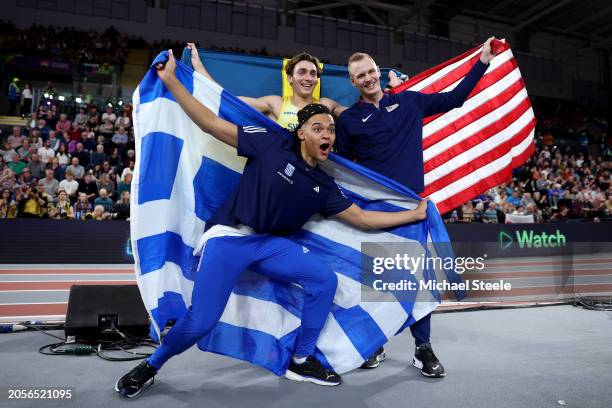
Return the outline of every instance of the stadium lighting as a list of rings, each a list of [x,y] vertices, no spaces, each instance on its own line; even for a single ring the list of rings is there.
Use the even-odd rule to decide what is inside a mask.
[[[47,93],[45,93],[43,94],[45,98],[49,98],[50,95]]]
[[[119,106],[122,106],[123,105],[123,101],[121,100],[119,100],[118,103]]]
[[[83,100],[79,97],[78,97],[75,99],[76,103],[80,104],[82,101]]]
[[[61,101],[64,101],[65,99],[66,98],[62,95],[61,95],[57,98]]]
[[[107,105],[108,107],[112,107],[113,106],[112,103],[109,102]]]

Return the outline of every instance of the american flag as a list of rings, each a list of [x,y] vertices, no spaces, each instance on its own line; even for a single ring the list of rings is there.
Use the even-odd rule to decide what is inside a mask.
[[[489,189],[510,179],[513,169],[525,163],[534,151],[534,136],[536,120],[520,71],[511,50],[506,42],[494,40],[491,47],[498,53],[483,76],[462,107],[454,109],[446,113],[425,118],[423,123],[424,197],[429,196],[436,204],[440,213],[445,213]],[[480,57],[483,46],[479,46],[461,55],[417,75],[391,91],[395,93],[407,90],[429,93],[450,91],[461,81]]]

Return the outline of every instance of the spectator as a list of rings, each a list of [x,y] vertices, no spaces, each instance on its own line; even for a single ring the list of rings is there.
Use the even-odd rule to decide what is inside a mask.
[[[131,193],[131,189],[132,173],[127,173],[124,179],[124,180],[118,183],[118,193],[121,197],[123,193],[122,192],[127,191]]]
[[[82,108],[79,108],[79,112],[75,117],[75,121],[74,121],[77,125],[77,127],[84,128],[86,123],[87,123],[88,117],[88,116],[84,107],[80,107]]]
[[[10,169],[16,175],[14,176],[19,176],[22,172],[25,167],[26,167],[26,163],[20,160],[19,155],[18,153],[13,153],[12,156],[12,160],[7,165]]]
[[[8,142],[10,145],[12,149],[18,149],[22,144],[26,137],[22,132],[22,128],[18,126],[14,126],[12,132],[12,133],[8,138]]]
[[[121,157],[117,148],[113,148],[111,156],[109,158],[109,162],[112,167],[117,168],[121,165]]]
[[[60,144],[59,148],[56,154],[56,158],[57,158],[60,165],[62,166],[66,166],[70,163],[71,159],[71,155],[67,152],[66,144],[62,143],[63,144]]]
[[[104,147],[101,143],[96,146],[96,151],[92,154],[91,163],[91,164],[95,166],[96,165],[102,166],[105,161],[108,161],[108,157],[104,152]]]
[[[98,194],[98,188],[97,183],[90,171],[86,172],[84,177],[80,180],[79,184],[78,193],[85,193],[89,202],[93,202],[95,198]]]
[[[49,134],[49,138],[47,139],[49,142],[49,147],[55,152],[57,152],[59,148],[61,140],[55,136],[58,134],[54,131],[50,131]]]
[[[37,152],[41,162],[46,165],[52,161],[52,160],[55,156],[55,152],[51,147],[51,141],[52,140],[48,139],[44,142],[42,147],[38,149],[38,152]]]
[[[18,114],[17,109],[21,99],[21,90],[19,86],[19,78],[15,77],[9,85],[8,90],[8,96],[9,106],[7,114],[9,116],[15,116]]]
[[[128,111],[124,110],[121,115],[122,116],[118,117],[115,123],[115,127],[118,128],[123,127],[128,130],[131,126],[131,119]]]
[[[490,202],[488,208],[484,211],[483,218],[483,222],[488,223],[498,223],[497,205],[493,202]]]
[[[117,131],[113,136],[111,140],[119,150],[120,151],[124,151],[127,145],[128,141],[128,136],[123,126],[122,126],[117,129]]]
[[[73,160],[77,158],[80,164],[85,167],[89,167],[90,161],[90,155],[89,151],[84,149],[84,147],[83,143],[79,142],[78,142],[76,146],[76,151],[72,154]]]
[[[18,157],[19,155],[19,160],[26,162],[29,162],[31,158],[31,147],[28,139],[24,140],[21,147],[17,149]]]
[[[36,180],[43,178],[45,173],[45,168],[46,168],[45,164],[41,162],[38,153],[33,153],[30,161],[27,166],[33,178],[38,179]]]
[[[17,154],[15,149],[12,148],[10,143],[7,141],[5,142],[4,143],[3,148],[0,152],[0,156],[1,156],[5,163],[9,163],[12,159],[12,157],[13,153]]]
[[[66,192],[63,190],[59,190],[58,196],[58,200],[56,206],[56,214],[59,219],[74,219],[74,211],[71,203]]]
[[[94,203],[94,207],[100,205],[104,208],[104,210],[110,213],[112,210],[113,204],[112,200],[108,197],[106,189],[103,188],[99,190],[99,197],[95,198]]]
[[[104,122],[109,121],[114,124],[117,118],[116,114],[113,112],[113,108],[109,106],[106,107],[106,112],[102,114],[102,121]]]
[[[51,129],[48,125],[47,127],[47,121],[44,119],[39,119],[37,124],[38,125],[34,128],[39,131],[41,136],[46,139],[48,136]]]
[[[51,163],[47,165],[47,169],[49,169],[53,171],[53,178],[57,179],[58,181],[64,179],[65,169],[65,167],[61,166],[59,163],[59,159],[56,157],[54,157]]]
[[[86,194],[82,191],[78,196],[78,201],[74,204],[74,208],[73,212],[75,220],[84,220],[91,217],[92,206],[88,199]]]
[[[0,188],[3,189],[8,189],[11,191],[15,190],[14,189],[15,179],[16,177],[14,172],[8,164],[0,171]]]
[[[12,196],[11,191],[7,188],[2,189],[2,194],[0,198],[0,219],[11,219],[16,218],[18,211],[16,203],[12,200]]]
[[[71,164],[66,168],[66,172],[70,171],[74,176],[77,180],[78,180],[82,179],[85,173],[85,171],[84,167],[80,165],[79,159],[77,157],[73,157],[71,160]]]
[[[67,115],[64,113],[62,113],[58,122],[56,123],[55,130],[61,133],[66,131],[66,132],[70,130],[72,125],[70,121],[67,119]]]
[[[29,115],[32,109],[32,101],[33,97],[32,88],[32,84],[26,83],[22,92],[21,105],[21,116],[25,118],[28,114]]]
[[[513,192],[512,190],[512,195],[506,199],[506,202],[516,207],[516,206],[520,205],[521,201],[521,196],[520,198],[518,190],[514,190]]]
[[[89,152],[93,152],[95,149],[97,144],[96,142],[95,135],[93,132],[89,133],[87,131],[83,131],[82,133],[81,131],[81,142],[83,145],[85,150]]]
[[[77,192],[79,187],[79,183],[74,179],[73,173],[68,169],[65,173],[65,179],[61,181],[60,180],[59,189],[66,192],[71,201],[75,201]]]
[[[79,141],[82,139],[82,130],[79,126],[78,123],[74,122],[69,130],[67,131],[59,132],[63,134],[63,133],[67,132],[70,138],[70,140]]]
[[[105,172],[106,173],[101,173],[99,180],[99,187],[100,191],[104,188],[107,192],[107,194],[110,199],[114,199],[115,195],[115,186],[113,182],[110,178],[109,174]]]
[[[111,214],[105,211],[105,210],[104,206],[100,205],[96,205],[92,214],[92,219],[98,221],[106,220],[111,218]]]
[[[27,187],[24,195],[19,197],[17,201],[18,216],[22,218],[41,218],[45,215],[45,211],[47,206],[47,201],[44,195],[40,194],[37,187]]]
[[[116,218],[122,220],[129,220],[130,216],[130,192],[126,190],[122,192],[121,197],[114,205],[113,210],[116,214]]]
[[[124,168],[121,175],[120,179],[123,180],[125,180],[126,175],[133,175],[134,168],[135,164],[134,160],[131,160],[129,163],[128,167]]]
[[[43,139],[39,130],[37,129],[32,129],[30,133],[30,135],[27,140],[29,141],[30,147],[36,150],[43,146]]]
[[[46,169],[45,172],[45,177],[38,181],[38,188],[46,193],[52,197],[54,197],[57,195],[59,188],[59,181],[54,178],[54,171],[51,169]]]
[[[103,124],[99,126],[99,131],[101,135],[105,136],[105,138],[109,138],[113,137],[114,127],[113,123],[109,120],[111,119],[106,119]]]

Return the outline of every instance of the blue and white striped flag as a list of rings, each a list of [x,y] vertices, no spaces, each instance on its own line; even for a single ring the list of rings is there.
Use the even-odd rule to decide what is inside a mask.
[[[131,216],[131,235],[137,280],[144,303],[151,316],[156,334],[171,320],[181,318],[189,306],[199,258],[193,253],[203,232],[205,223],[237,185],[246,160],[236,155],[236,150],[202,131],[187,116],[151,67],[134,93],[134,124],[137,158],[132,187]],[[436,308],[438,302],[432,294],[419,292],[416,302],[399,302],[394,296],[379,302],[362,302],[360,276],[361,242],[448,242],[448,236],[435,206],[430,203],[426,221],[384,231],[365,232],[351,227],[333,218],[314,217],[290,238],[328,262],[338,276],[338,287],[331,312],[317,344],[316,356],[325,364],[340,373],[356,368],[391,337]],[[248,271],[236,285],[219,323],[208,336],[197,343],[201,349],[242,359],[266,368],[279,375],[284,374],[291,356],[300,322],[303,294],[301,287],[272,280]],[[399,184],[332,154],[323,167],[351,199],[366,210],[393,210],[416,207],[418,196]],[[288,132],[212,82],[178,61],[175,76],[201,102],[219,116],[236,124],[272,129],[289,137]],[[164,51],[153,63],[168,58]],[[422,271],[417,271],[417,278],[422,278]]]

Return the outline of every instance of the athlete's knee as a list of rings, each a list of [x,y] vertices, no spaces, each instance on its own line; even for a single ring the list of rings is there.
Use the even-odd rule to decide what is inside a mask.
[[[312,282],[311,286],[311,290],[312,294],[321,294],[333,296],[335,294],[338,281],[336,274],[329,268],[320,265],[317,269]]]
[[[194,312],[194,310],[190,308],[184,319],[184,328],[185,334],[199,338],[209,333],[217,322],[215,319],[213,319],[205,313],[198,313]]]

